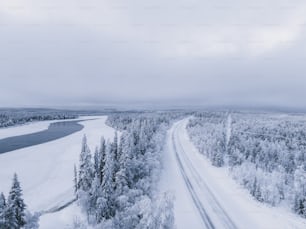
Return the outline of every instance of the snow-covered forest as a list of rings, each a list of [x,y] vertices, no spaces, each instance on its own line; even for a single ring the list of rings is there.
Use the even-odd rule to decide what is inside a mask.
[[[302,217],[306,217],[306,123],[305,116],[293,115],[263,114],[229,113],[227,112],[202,112],[196,114],[189,122],[187,129],[192,141],[203,155],[209,158],[213,165],[218,167],[227,166],[233,178],[249,191],[250,194],[259,201],[275,206],[283,205]]]
[[[87,216],[87,222],[81,225],[78,221],[78,226],[86,224],[100,228],[140,228],[172,228],[174,224],[172,195],[168,193],[158,193],[156,189],[159,178],[162,165],[161,162],[161,155],[165,141],[166,130],[179,114],[162,113],[132,114],[123,113],[121,114],[109,116],[107,123],[118,130],[112,142],[106,142],[102,136],[100,144],[94,152],[90,152],[85,135],[83,139],[79,165],[75,170],[75,189],[77,200],[83,211]]]
[[[305,160],[306,148],[306,120],[304,115],[267,113],[170,111],[134,112],[114,112],[107,116],[85,116],[78,119],[84,128],[80,131],[57,140],[0,154],[1,179],[0,196],[0,229],[38,229],[68,228],[79,229],[130,229],[215,228],[243,228],[246,224],[252,228],[305,228],[306,208],[306,164]],[[12,127],[16,135],[39,130],[45,127],[45,121],[43,126],[38,126],[34,123],[23,126]],[[23,129],[28,126],[28,130]]]

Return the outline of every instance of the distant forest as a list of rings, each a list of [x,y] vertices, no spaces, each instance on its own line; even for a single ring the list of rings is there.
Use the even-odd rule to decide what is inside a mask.
[[[0,128],[13,126],[17,125],[21,125],[29,122],[49,120],[54,120],[73,119],[78,117],[81,115],[89,116],[92,115],[103,115],[111,113],[116,113],[117,111],[111,109],[97,110],[90,110],[86,111],[78,110],[65,110],[53,109],[31,108],[2,108],[0,111]]]
[[[48,120],[67,119],[73,119],[78,117],[78,114],[76,112],[68,111],[55,110],[45,109],[1,109],[0,112],[0,128],[24,124],[29,122],[38,121]]]

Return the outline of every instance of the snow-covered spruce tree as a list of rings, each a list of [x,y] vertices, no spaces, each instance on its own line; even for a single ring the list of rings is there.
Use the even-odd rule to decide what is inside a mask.
[[[107,217],[109,218],[109,210],[108,206],[110,203],[109,199],[111,199],[109,196],[113,195],[113,158],[107,158],[106,155],[110,156],[111,147],[110,143],[106,144],[104,138],[101,139],[101,144],[99,149],[96,149],[93,160],[92,159],[90,151],[87,145],[87,140],[84,135],[82,142],[82,148],[80,156],[79,174],[78,178],[77,189],[77,194],[79,201],[79,203],[87,215],[87,219],[88,223],[93,224],[99,223],[102,220]]]
[[[6,206],[6,201],[5,197],[3,193],[1,193],[0,196],[0,229],[5,229],[6,227],[6,217],[5,219],[7,204]]]
[[[101,185],[98,177],[96,173],[95,176],[92,182],[91,189],[89,192],[89,198],[88,200],[89,204],[87,210],[89,213],[90,214],[89,221],[90,224],[95,224],[100,221],[102,220],[101,214],[103,213],[100,211],[105,209],[100,209],[99,202],[101,200],[102,196],[102,187]]]
[[[130,158],[130,152],[128,149],[126,139],[127,139],[126,134],[127,133],[123,133],[120,138],[120,142],[118,147],[118,151],[120,156],[118,159],[118,166],[119,170],[116,173],[115,181],[116,187],[116,193],[117,197],[119,197],[126,194],[129,188],[128,185],[128,176],[127,172],[130,165],[131,165]],[[118,206],[120,205],[119,203]]]
[[[26,224],[25,216],[25,212],[26,206],[22,197],[22,190],[20,186],[20,184],[18,180],[17,174],[14,174],[12,186],[7,200],[6,217],[7,224],[8,228],[13,229],[18,229],[22,227]]]
[[[79,173],[78,180],[78,191],[81,192],[86,192],[90,190],[94,172],[93,169],[93,165],[91,159],[91,153],[89,148],[87,144],[87,139],[85,135],[84,136],[82,141],[82,145],[80,157]]]
[[[82,140],[82,144],[80,156],[80,160],[78,180],[77,191],[77,197],[87,215],[88,220],[89,220],[92,213],[91,212],[92,207],[91,204],[90,198],[91,194],[90,192],[92,184],[92,181],[94,177],[94,166],[93,164],[90,150],[87,144],[87,139],[85,135],[84,136]]]
[[[299,166],[295,172],[294,176],[295,188],[294,207],[294,211],[300,215],[306,218],[306,172],[303,168],[302,166]]]
[[[100,182],[100,184],[102,184],[104,176],[103,171],[104,166],[105,162],[106,152],[106,143],[104,137],[102,137],[100,142],[100,146],[98,154],[99,158],[98,170],[96,171]]]
[[[106,147],[110,148],[109,144],[107,147],[104,137],[101,137],[100,143],[100,147],[95,151],[94,160],[94,165],[95,169],[94,172],[94,176],[91,187],[90,194],[90,211],[92,215],[91,220],[91,224],[100,223],[104,218],[104,213],[106,206],[107,200],[103,197],[104,193],[102,191],[103,186],[102,185],[104,182],[104,177],[106,158]]]
[[[118,149],[118,135],[116,131],[115,134],[113,142],[111,143],[110,154],[112,155],[113,159],[113,170],[112,173],[113,171],[112,179],[113,177],[114,188],[116,188],[115,186],[115,182],[116,174],[119,170],[119,157],[120,157]]]
[[[98,147],[96,147],[94,153],[93,160],[94,158],[94,174],[98,174],[99,172],[99,165],[100,161],[99,160],[100,158],[99,151]]]
[[[74,186],[74,191],[75,195],[77,195],[78,187],[78,178],[76,165],[74,165],[74,180],[73,178]]]
[[[105,219],[109,219],[113,217],[115,213],[115,198],[116,200],[115,191],[115,178],[116,170],[118,170],[118,164],[117,160],[118,156],[118,138],[116,132],[113,142],[105,144],[104,138],[101,139],[101,143],[100,150],[96,149],[94,157],[94,172],[90,190],[88,191],[89,197],[88,201],[89,205],[86,210],[90,213],[90,218],[89,223],[93,224],[98,223]]]
[[[107,149],[106,147],[106,151],[105,164],[103,170],[104,178],[102,184],[101,197],[100,204],[99,208],[100,208],[102,213],[102,217],[106,219],[109,219],[113,217],[115,213],[115,208],[114,204],[115,198],[114,188],[115,186],[113,176],[114,178],[114,171],[115,167],[114,164],[115,160],[113,152],[113,147],[112,143],[110,146],[109,143]]]

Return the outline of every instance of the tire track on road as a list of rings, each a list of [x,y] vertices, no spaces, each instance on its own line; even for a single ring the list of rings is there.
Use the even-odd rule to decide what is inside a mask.
[[[184,169],[184,167],[177,152],[177,151],[174,139],[174,135],[172,135],[172,138],[173,146],[175,154],[179,167],[180,170],[187,187],[190,193],[194,203],[200,214],[201,218],[207,229],[215,229],[215,227],[212,222],[210,218],[205,210],[192,185],[188,178]]]
[[[204,208],[198,193],[195,191],[194,187],[191,182],[187,175],[182,162],[180,155],[183,157],[183,160],[191,173],[195,181],[201,192],[205,192],[203,196],[205,195],[206,200],[210,200],[209,201],[210,206],[218,218],[225,228],[233,229],[237,229],[237,227],[223,208],[210,189],[206,183],[202,178],[192,163],[190,159],[187,155],[180,142],[178,137],[178,133],[179,123],[174,129],[172,136],[173,145],[178,162],[181,169],[184,173],[183,175],[185,180],[186,184],[188,183],[192,188],[188,190],[194,193],[192,193],[193,198],[196,197],[196,202],[199,202],[211,223],[213,225],[212,221],[207,213]]]

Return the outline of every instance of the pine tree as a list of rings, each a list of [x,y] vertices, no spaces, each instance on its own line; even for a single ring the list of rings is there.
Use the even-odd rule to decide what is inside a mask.
[[[130,163],[129,152],[128,147],[126,144],[126,134],[122,134],[120,138],[120,142],[118,147],[119,155],[120,155],[118,163],[119,169],[116,174],[116,182],[115,180],[116,186],[116,192],[118,196],[119,196],[125,193],[123,192],[128,189],[128,181],[127,168],[129,167]]]
[[[99,166],[98,177],[100,180],[100,184],[102,184],[104,175],[103,172],[105,162],[106,148],[105,139],[102,137],[101,139],[99,151],[99,158],[100,156]]]
[[[90,150],[87,144],[87,139],[85,135],[84,136],[82,142],[82,148],[80,156],[79,174],[78,181],[78,190],[83,190],[81,191],[87,192],[89,191],[91,187],[91,183],[94,175],[93,176],[94,170],[93,172],[93,167],[91,159],[91,155]]]
[[[18,229],[24,226],[26,222],[25,217],[25,212],[26,206],[22,198],[22,188],[21,190],[20,184],[18,180],[17,174],[14,174],[13,183],[8,197],[7,204],[7,219],[8,225],[10,229]]]
[[[94,172],[95,174],[99,174],[100,166],[100,160],[101,156],[99,151],[98,148],[98,147],[95,148],[94,157]]]
[[[306,173],[303,167],[301,166],[296,169],[294,176],[295,193],[295,197],[294,208],[295,212],[302,216],[306,218]]]
[[[3,193],[1,193],[0,196],[0,229],[5,229],[6,227],[5,228],[6,224],[5,213],[7,205],[6,206],[6,201],[5,197]]]
[[[104,208],[103,215],[104,218],[109,219],[114,216],[115,211],[114,206],[114,182],[113,178],[114,170],[114,156],[111,152],[111,145],[106,151],[105,165],[104,166],[103,171],[104,177],[102,185],[102,198],[106,201],[102,203],[102,204]]]
[[[113,173],[112,175],[113,181],[115,184],[115,180],[116,174],[119,170],[119,165],[118,160],[119,162],[118,144],[118,138],[117,131],[115,134],[113,143],[111,145],[111,152],[110,152],[113,156]]]
[[[100,198],[102,194],[101,191],[101,187],[99,179],[97,176],[96,174],[93,180],[90,192],[90,196],[89,211],[95,218],[95,221],[98,222],[100,221],[100,217],[97,213],[97,202],[99,198]]]
[[[263,202],[264,200],[262,196],[261,188],[259,183],[257,181],[255,188],[254,196],[258,201]]]
[[[74,165],[74,181],[73,179],[74,183],[74,192],[77,196],[78,185],[78,183],[77,170],[76,165]]]

